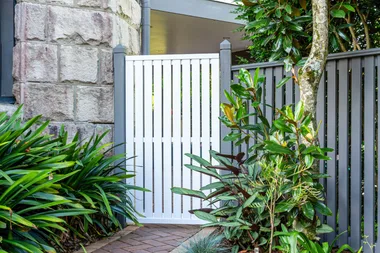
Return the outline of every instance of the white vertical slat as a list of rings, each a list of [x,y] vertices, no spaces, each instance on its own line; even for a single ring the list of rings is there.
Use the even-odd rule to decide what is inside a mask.
[[[181,89],[181,60],[173,60],[172,64],[173,66],[173,187],[181,187],[181,160],[183,155],[181,151]],[[182,205],[181,200],[181,196],[178,194],[174,194],[173,199],[173,218],[180,219],[181,217],[181,209]]]
[[[191,121],[192,131],[191,139],[192,147],[192,154],[200,156],[201,154],[200,148],[201,144],[200,142],[201,132],[200,126],[201,124],[201,111],[200,103],[201,103],[200,99],[201,95],[200,88],[200,78],[201,80],[200,71],[200,60],[195,59],[191,61],[192,71],[192,88],[191,92],[192,98],[191,110],[192,116],[192,123]],[[201,186],[201,174],[198,172],[192,171],[192,190],[199,190]],[[199,209],[201,206],[201,200],[198,198],[192,198],[192,209]]]
[[[202,117],[202,122],[201,126],[202,130],[202,156],[205,160],[209,161],[210,158],[209,151],[211,149],[210,144],[210,104],[210,94],[211,90],[210,83],[210,59],[201,59],[202,77],[202,84],[201,82],[202,88],[202,111],[201,109]],[[211,182],[210,176],[202,174],[202,187],[207,185]],[[211,192],[209,190],[204,192],[207,195]],[[206,204],[206,203],[202,203],[202,206]]]
[[[163,115],[164,123],[163,127],[164,135],[163,142],[164,140],[164,153],[163,160],[164,158],[163,178],[163,182],[164,190],[163,194],[164,202],[164,218],[171,218],[172,214],[172,194],[171,190],[172,182],[172,93],[172,81],[171,60],[163,60],[163,79],[164,83],[163,90],[164,99],[163,104]]]
[[[190,60],[182,60],[182,82],[183,90],[182,88],[183,119],[182,124],[183,138],[183,154],[191,153],[191,128],[190,123],[191,125],[190,116],[191,118],[190,103]],[[191,174],[189,169],[183,166],[183,173],[182,184],[184,188],[191,189]],[[183,219],[189,219],[191,214],[187,211],[191,209],[191,198],[187,196],[183,196]],[[190,160],[187,156],[183,156],[183,165],[190,164]]]
[[[143,115],[142,111],[144,98],[143,95],[143,85],[144,85],[142,77],[143,75],[143,61],[135,61],[135,109],[136,107],[135,116],[135,143],[136,153],[135,151],[136,159],[136,185],[140,187],[144,187],[144,157],[143,136],[144,122]],[[136,211],[143,213],[143,192],[137,190],[135,194],[136,200]]]
[[[220,88],[219,65],[219,59],[212,59],[211,62],[211,95],[212,93],[211,100],[211,122],[212,150],[219,151],[220,151],[220,123],[219,119],[220,111]],[[215,182],[218,180],[212,177],[212,181]],[[212,164],[216,164],[215,158],[212,162]]]
[[[133,61],[126,61],[126,115],[129,115],[129,117],[126,117],[126,152],[128,157],[132,157],[135,156],[134,143],[134,86],[134,65]],[[135,159],[130,159],[127,163],[126,169],[130,171],[134,169]],[[127,179],[127,183],[133,185],[135,184],[135,178]],[[132,200],[135,196],[131,196]]]
[[[144,174],[145,186],[146,189],[152,190],[153,186],[153,149],[153,144],[152,107],[152,95],[153,83],[152,76],[153,78],[152,67],[152,61],[144,61],[144,128],[145,126],[144,135],[144,143],[145,153],[144,160],[145,160],[144,164],[145,176]],[[146,192],[144,202],[145,207],[145,211],[144,215],[147,217],[153,217],[153,199],[152,192]]]
[[[158,219],[162,218],[162,202],[163,198],[162,185],[162,66],[160,60],[154,60],[153,64],[154,66],[154,218]]]

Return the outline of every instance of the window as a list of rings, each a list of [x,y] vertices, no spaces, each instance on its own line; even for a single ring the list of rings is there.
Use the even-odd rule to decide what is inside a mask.
[[[0,0],[0,102],[13,102],[14,100],[12,92],[13,82],[12,72],[13,58],[14,35],[14,10],[15,0]]]

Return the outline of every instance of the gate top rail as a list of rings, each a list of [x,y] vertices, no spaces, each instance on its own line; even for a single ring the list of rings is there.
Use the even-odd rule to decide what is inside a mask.
[[[335,60],[352,58],[359,57],[380,55],[380,48],[375,48],[373,49],[363,50],[348,52],[329,54],[328,56],[328,60]],[[250,69],[260,68],[273,67],[283,66],[284,63],[281,61],[276,61],[274,62],[253,63],[251,64],[236,65],[232,66],[231,70],[234,71],[241,69],[241,68]]]
[[[219,59],[219,55],[220,54],[217,53],[213,54],[179,54],[157,55],[131,56],[127,56],[125,57],[127,61],[135,61],[154,60],[185,60],[206,59]]]

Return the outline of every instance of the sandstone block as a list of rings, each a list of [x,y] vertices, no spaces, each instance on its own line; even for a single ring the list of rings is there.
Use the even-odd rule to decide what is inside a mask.
[[[39,4],[23,3],[18,3],[15,8],[15,35],[16,39],[23,41],[28,40],[45,40],[45,23],[47,11],[47,6]]]
[[[23,92],[20,92],[20,97],[23,93],[23,98],[20,99],[24,104],[24,117],[27,119],[31,118],[37,115],[42,115],[44,119],[59,121],[72,121],[74,118],[74,96],[73,87],[70,85],[39,84],[34,83],[26,83],[23,88]]]
[[[104,84],[112,84],[113,82],[113,61],[112,50],[107,50],[103,49],[105,50],[101,50],[100,57],[100,74],[101,82]]]
[[[74,0],[47,0],[47,3],[58,4],[64,5],[68,5],[70,6],[74,5]]]
[[[76,120],[82,122],[105,123],[113,123],[113,87],[100,87],[82,86],[78,86],[76,90],[76,94],[75,98],[76,104],[76,111],[75,109]]]
[[[55,42],[63,41],[78,44],[100,45],[102,44],[107,45],[111,45],[112,35],[112,19],[109,13],[90,10],[83,10],[57,6],[50,6],[48,9],[48,36],[50,41]]]
[[[21,42],[16,45],[14,49],[14,77],[16,80],[29,81],[37,81],[52,82],[57,81],[58,61],[57,46],[53,45],[34,43],[27,43]]]
[[[98,51],[96,48],[92,48],[75,46],[61,46],[60,71],[60,80],[64,82],[65,81],[77,81],[95,83],[97,82],[98,62]]]
[[[80,6],[87,7],[98,7],[107,8],[108,2],[108,0],[78,0],[77,4]]]

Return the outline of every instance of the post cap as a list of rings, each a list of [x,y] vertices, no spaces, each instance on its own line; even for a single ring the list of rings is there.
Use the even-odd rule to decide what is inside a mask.
[[[223,50],[231,50],[232,46],[230,42],[226,39],[220,44],[220,49]]]
[[[114,53],[124,53],[125,55],[126,51],[126,47],[120,44],[118,44],[113,50]]]

